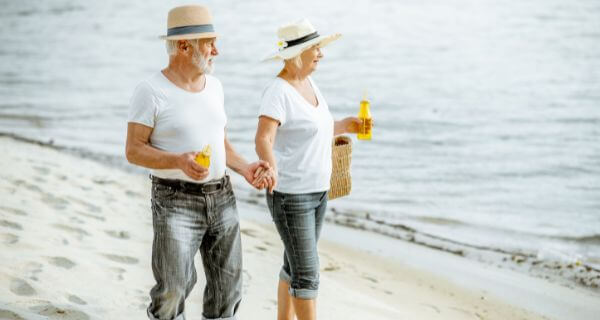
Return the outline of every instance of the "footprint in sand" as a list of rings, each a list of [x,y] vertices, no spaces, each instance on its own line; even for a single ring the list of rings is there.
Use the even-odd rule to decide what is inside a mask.
[[[45,175],[47,175],[50,171],[50,169],[45,167],[33,166],[32,168],[40,174]]]
[[[122,268],[117,267],[115,268],[109,268],[112,270],[116,272],[117,276],[117,280],[121,281],[124,280],[123,274],[127,271],[126,270]]]
[[[97,177],[92,179],[92,181],[96,184],[101,185],[116,184],[118,183],[114,180],[112,180],[100,177]]]
[[[7,233],[3,233],[1,234],[0,235],[0,243],[7,245],[14,244],[19,241],[19,237],[13,234]]]
[[[474,315],[473,313],[467,310],[461,308],[455,307],[449,307],[449,309],[456,311],[458,313],[463,315],[464,316],[468,316],[473,317]]]
[[[95,219],[101,221],[105,221],[106,219],[104,217],[100,216],[98,216],[90,214],[80,211],[74,211],[78,214],[86,217]]]
[[[85,224],[85,220],[83,220],[75,216],[71,216],[73,217],[70,217],[69,221],[73,223],[80,224]]]
[[[27,214],[26,212],[20,209],[13,208],[9,207],[0,206],[0,211],[2,211],[13,214],[22,216],[26,216]]]
[[[16,313],[8,310],[0,309],[0,319],[13,320],[24,320],[26,319],[22,317]]]
[[[246,229],[242,228],[240,232],[245,235],[249,236],[250,237],[256,238],[256,235],[257,231],[252,229]]]
[[[35,177],[35,181],[38,183],[43,184],[47,183],[47,180],[43,178],[39,177]]]
[[[127,264],[136,264],[140,261],[139,260],[133,257],[116,255],[112,254],[103,254],[103,256],[104,256],[110,260],[115,262]]]
[[[327,272],[331,272],[336,271],[341,269],[342,268],[338,265],[329,263],[326,267],[323,268],[323,271]]]
[[[70,204],[71,203],[62,198],[54,196],[54,195],[48,193],[43,195],[42,200],[46,205],[50,206],[55,209],[59,210],[63,210],[67,208]]]
[[[86,305],[87,303],[87,302],[75,295],[69,295],[68,300],[71,302],[81,305]]]
[[[64,257],[49,257],[48,260],[50,264],[63,268],[68,269],[74,268],[73,267],[77,264],[72,261]]]
[[[119,239],[130,239],[130,233],[126,231],[104,230],[110,236]]]
[[[29,308],[31,311],[35,312],[40,315],[49,317],[51,319],[78,320],[88,320],[91,318],[87,314],[81,311],[72,309],[65,309],[57,307],[51,304],[42,305]]]
[[[30,296],[36,294],[36,292],[34,288],[30,286],[27,282],[21,279],[17,278],[13,278],[11,281],[10,286],[10,291],[15,294],[21,296]]]
[[[84,237],[85,236],[89,236],[90,234],[86,231],[83,229],[66,225],[60,224],[54,224],[53,227],[67,232],[76,236],[80,239]]]
[[[364,275],[360,276],[364,279],[365,279],[374,283],[377,283],[380,282],[376,279],[368,275]]]
[[[98,213],[102,212],[102,208],[91,203],[72,196],[68,196],[67,199],[72,202],[75,203],[85,206],[88,212]]]
[[[29,279],[36,281],[38,281],[37,274],[42,272],[42,269],[43,265],[39,263],[35,262],[30,262],[24,266],[23,271],[24,273],[29,274]]]
[[[34,184],[31,184],[23,180],[17,179],[19,180],[14,180],[12,183],[14,186],[19,187],[23,186],[24,187],[28,190],[39,193],[42,192],[42,189]]]
[[[269,247],[274,247],[276,246],[272,243],[268,241],[263,241],[264,244]]]
[[[441,312],[440,308],[439,308],[436,306],[430,304],[422,303],[421,304],[421,305],[430,309],[433,309],[436,313],[440,314]]]
[[[145,197],[139,193],[129,190],[126,190],[125,193],[128,197],[141,198]]]
[[[16,230],[21,230],[23,229],[21,225],[17,223],[11,221],[5,220],[0,220],[0,226],[10,228]]]

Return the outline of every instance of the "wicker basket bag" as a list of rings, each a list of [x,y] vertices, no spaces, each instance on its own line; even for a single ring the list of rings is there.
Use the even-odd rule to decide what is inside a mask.
[[[329,201],[349,194],[351,190],[351,181],[350,168],[351,162],[352,142],[351,138],[344,136],[338,136],[333,138],[332,147],[332,173],[330,183],[330,188],[328,196]]]

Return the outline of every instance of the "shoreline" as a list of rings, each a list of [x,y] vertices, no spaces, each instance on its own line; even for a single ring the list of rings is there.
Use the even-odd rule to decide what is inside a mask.
[[[340,210],[330,203],[325,222],[352,229],[365,230],[371,233],[385,236],[401,241],[412,243],[435,250],[451,253],[472,260],[493,264],[532,276],[549,280],[571,288],[582,288],[596,294],[600,294],[600,268],[580,261],[570,261],[561,257],[559,252],[549,259],[540,259],[538,254],[524,250],[511,250],[488,246],[482,246],[458,241],[421,231],[401,223],[392,224],[377,218],[366,212],[356,212]],[[45,147],[110,166],[129,173],[143,174],[148,171],[129,164],[125,160],[94,152],[73,148],[55,145],[52,140],[45,142],[9,133],[0,132],[0,138],[6,137],[18,141]],[[232,178],[236,185],[235,189],[238,202],[244,202],[250,205],[254,205],[265,211],[264,192],[258,192],[250,188],[239,188],[246,183],[235,174],[231,174]]]
[[[67,315],[63,319],[113,318],[126,315],[133,319],[142,319],[148,291],[152,284],[150,264],[151,226],[149,215],[149,181],[144,175],[117,170],[98,161],[82,159],[63,151],[0,136],[1,161],[0,186],[4,195],[10,195],[0,207],[0,243],[3,247],[0,280],[5,290],[1,291],[0,314],[9,319],[43,319],[59,314]],[[599,307],[581,303],[597,300],[599,296],[580,288],[570,288],[412,243],[327,223],[320,246],[322,283],[318,315],[326,320],[346,314],[345,319],[359,319],[376,314],[378,319],[416,318],[421,319],[508,319],[517,317],[527,319],[565,319],[566,314],[582,319],[590,319],[599,312]],[[274,317],[276,280],[282,252],[279,238],[260,207],[238,199],[244,250],[244,301],[240,313],[244,317]],[[189,300],[188,316],[198,315],[201,309],[202,280],[199,280]],[[534,299],[515,299],[507,292],[535,293]],[[239,185],[240,177],[233,175],[234,185]]]

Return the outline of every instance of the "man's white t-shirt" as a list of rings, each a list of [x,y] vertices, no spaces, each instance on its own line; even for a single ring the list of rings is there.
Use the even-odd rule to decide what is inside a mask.
[[[290,84],[284,79],[277,77],[264,91],[258,116],[266,116],[279,121],[280,125],[277,130],[273,149],[277,164],[279,180],[275,190],[284,193],[304,193],[319,192],[329,190],[332,165],[331,155],[334,126],[334,121],[327,104],[320,91],[310,77],[308,78],[318,100],[317,108],[311,104]]]
[[[179,169],[152,169],[151,174],[158,177],[168,179],[177,179],[199,183],[223,177],[226,167],[226,158],[224,141],[225,137],[225,128],[227,120],[224,108],[224,96],[222,86],[218,79],[210,75],[205,75],[206,79],[205,87],[202,91],[193,93],[178,87],[165,77],[160,71],[148,79],[141,82],[136,88],[130,102],[130,110],[128,121],[154,128],[150,137],[150,144],[157,149],[174,153],[197,152],[201,151],[206,145],[210,145],[212,152],[210,159],[209,175],[202,181],[193,180]]]

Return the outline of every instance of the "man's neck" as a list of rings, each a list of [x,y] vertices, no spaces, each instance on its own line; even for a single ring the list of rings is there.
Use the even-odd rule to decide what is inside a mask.
[[[168,67],[162,70],[163,74],[172,82],[177,86],[187,91],[196,92],[202,91],[205,85],[205,75],[196,65],[189,61],[175,57],[170,60]]]

